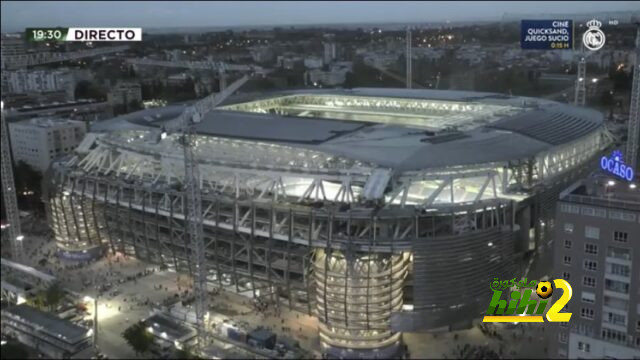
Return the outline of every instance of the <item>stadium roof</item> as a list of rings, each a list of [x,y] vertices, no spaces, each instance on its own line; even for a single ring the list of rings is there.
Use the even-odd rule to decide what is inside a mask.
[[[602,113],[542,99],[473,92],[411,89],[359,88],[350,90],[340,89],[300,90],[238,95],[230,98],[218,108],[206,114],[195,129],[201,135],[276,144],[309,149],[400,171],[406,171],[448,166],[498,162],[530,157],[557,146],[574,141],[600,128],[603,122]],[[185,103],[156,109],[149,109],[126,115],[98,125],[98,130],[131,130],[156,126],[176,116],[185,108]]]

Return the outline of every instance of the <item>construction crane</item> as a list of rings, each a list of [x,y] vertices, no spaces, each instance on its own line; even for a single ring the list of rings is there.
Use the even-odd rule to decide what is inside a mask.
[[[625,158],[626,163],[632,166],[638,166],[638,158],[640,130],[640,24],[636,23],[637,27],[637,31],[635,43],[635,61],[633,71],[633,77],[629,118],[628,123],[628,137]]]
[[[1,172],[2,192],[6,216],[8,224],[6,225],[9,239],[11,244],[12,257],[17,262],[21,262],[23,255],[23,249],[22,242],[24,237],[21,233],[21,229],[16,194],[10,146],[9,143],[8,126],[4,114],[4,102],[0,102],[1,133]]]
[[[578,64],[576,84],[575,85],[575,93],[574,104],[580,106],[584,106],[586,102],[586,57],[582,56]]]
[[[412,74],[412,37],[411,28],[407,26],[406,35],[406,88],[411,90],[412,86],[413,79]]]
[[[56,53],[45,52],[33,54],[13,55],[3,56],[2,63],[2,69],[11,70],[21,69],[26,67],[51,63],[81,59],[79,58],[91,57],[111,53],[124,51],[130,48],[128,45],[120,45],[122,46],[102,47],[93,49],[76,51],[72,52]]]
[[[126,60],[127,64],[139,66],[154,66],[178,68],[186,68],[192,70],[210,70],[218,73],[220,91],[222,91],[226,88],[227,78],[227,72],[231,71],[246,72],[251,72],[257,74],[264,75],[270,72],[270,71],[259,66],[238,64],[229,64],[221,62],[205,61],[169,61],[140,58],[131,58]]]
[[[189,241],[189,257],[194,283],[196,325],[198,337],[198,347],[201,351],[206,338],[206,328],[204,323],[207,311],[207,291],[206,287],[207,275],[205,256],[205,247],[203,238],[200,181],[199,167],[194,153],[194,149],[196,144],[195,137],[194,125],[200,122],[204,114],[212,110],[249,80],[248,74],[233,83],[223,91],[209,96],[199,101],[182,112],[180,116],[164,124],[161,130],[160,138],[166,137],[167,132],[180,132],[184,153],[184,160],[185,174],[183,183],[184,189],[186,215],[185,222],[185,228]]]

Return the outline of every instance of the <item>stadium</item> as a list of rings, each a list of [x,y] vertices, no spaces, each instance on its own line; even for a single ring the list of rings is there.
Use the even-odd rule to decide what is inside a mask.
[[[323,351],[337,356],[388,357],[398,353],[402,332],[465,328],[487,308],[489,284],[495,277],[510,278],[521,268],[523,256],[543,241],[553,226],[552,206],[564,186],[582,174],[610,141],[601,113],[546,100],[477,92],[363,88],[348,90],[304,90],[236,95],[205,115],[198,125],[195,152],[199,162],[208,278],[211,287],[224,287],[252,297],[263,297],[317,317]],[[180,135],[151,136],[165,121],[178,117],[186,105],[174,105],[132,113],[95,125],[73,155],[57,162],[50,168],[46,202],[61,256],[85,260],[107,251],[122,252],[176,271],[190,272],[185,242],[182,182],[184,167]]]

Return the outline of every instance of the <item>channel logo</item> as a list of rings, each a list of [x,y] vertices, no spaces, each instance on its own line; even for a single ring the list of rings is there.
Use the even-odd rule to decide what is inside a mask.
[[[572,297],[572,288],[566,280],[560,279],[538,282],[534,280],[528,283],[526,278],[517,283],[516,279],[501,281],[496,277],[489,287],[494,293],[482,322],[544,322],[543,315],[550,302],[549,298],[556,294],[556,300],[547,311],[545,316],[548,322],[568,322],[571,317],[572,313],[560,313]],[[511,289],[508,299],[502,299],[503,291]],[[532,298],[533,288],[539,300]],[[559,290],[563,291],[558,297]]]

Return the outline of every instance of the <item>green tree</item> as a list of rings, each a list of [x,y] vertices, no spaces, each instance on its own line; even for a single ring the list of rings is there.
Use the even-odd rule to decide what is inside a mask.
[[[150,348],[153,342],[153,335],[147,331],[145,324],[142,320],[132,325],[123,331],[122,336],[125,340],[133,349],[137,354],[142,354],[150,350]]]
[[[179,349],[175,351],[174,356],[175,359],[200,359],[200,357],[199,357],[193,353],[192,349],[188,347],[184,347],[183,349]]]
[[[74,93],[76,99],[94,99],[102,101],[106,100],[106,92],[91,81],[84,80],[79,82],[76,86]]]
[[[43,205],[40,200],[42,191],[42,175],[25,162],[19,160],[14,168],[14,177],[15,179],[19,206],[20,208],[40,212],[44,211]]]
[[[13,341],[11,341],[1,346],[1,355],[2,359],[24,359],[28,358],[29,354],[28,350],[21,344]]]
[[[45,293],[45,298],[48,306],[52,309],[56,307],[64,297],[65,295],[64,289],[62,287],[59,282],[53,282],[47,289]]]

